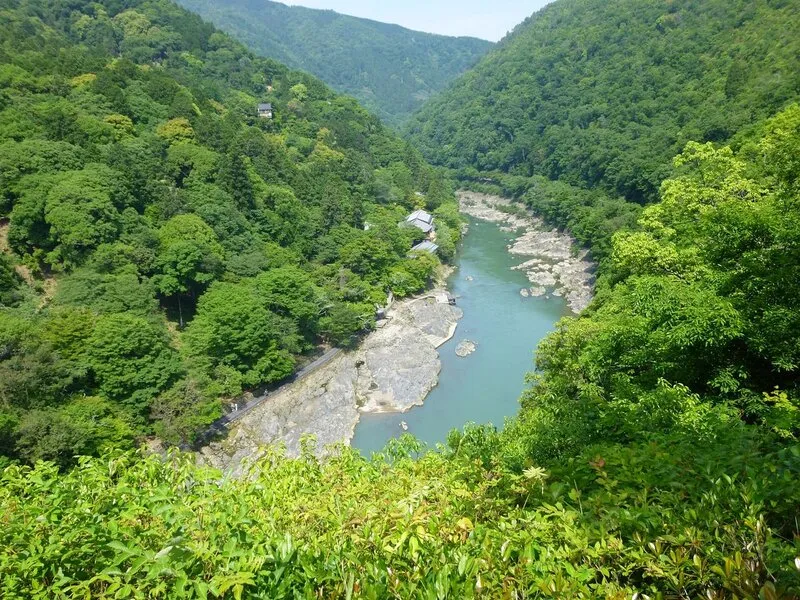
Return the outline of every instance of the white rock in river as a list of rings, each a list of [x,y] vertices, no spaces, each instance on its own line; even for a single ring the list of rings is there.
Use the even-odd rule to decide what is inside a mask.
[[[532,271],[528,273],[528,278],[531,282],[539,285],[540,286],[553,286],[557,283],[555,278],[552,272],[546,271]]]
[[[528,289],[526,288],[522,288],[520,291],[520,295],[523,297],[529,297],[530,293]]]
[[[463,339],[457,346],[455,352],[457,356],[461,357],[465,357],[471,354],[475,351],[477,347],[477,343],[467,339]]]
[[[532,297],[540,297],[545,295],[546,293],[546,289],[547,288],[538,286],[536,287],[532,287],[529,292]]]
[[[558,286],[560,294],[565,297],[570,308],[578,314],[591,302],[594,282],[593,264],[588,261],[588,250],[580,250],[575,255],[576,242],[569,235],[545,226],[542,220],[531,215],[512,214],[502,209],[512,203],[509,199],[462,190],[458,192],[461,211],[477,219],[499,223],[505,229],[512,228],[521,233],[507,246],[511,255],[531,257],[513,269],[525,272],[534,289]]]

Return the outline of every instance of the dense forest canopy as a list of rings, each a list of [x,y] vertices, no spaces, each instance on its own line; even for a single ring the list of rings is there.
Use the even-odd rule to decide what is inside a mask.
[[[669,173],[669,161],[690,141],[723,142],[746,132],[754,122],[772,115],[800,92],[800,72],[797,68],[800,52],[800,4],[790,0],[671,0],[664,2],[633,0],[559,0],[533,15],[444,93],[428,102],[407,126],[410,138],[432,161],[458,169],[497,170],[521,176],[541,175],[583,187],[599,187],[637,202],[655,200],[661,182]]]
[[[608,2],[560,0],[519,29],[467,80],[491,75],[485,65],[496,61],[496,93],[537,72],[552,84],[533,115],[506,122],[512,133],[548,111],[562,119],[580,61],[592,59],[593,102],[611,106],[627,92],[651,122],[608,110],[609,129],[554,126],[526,139],[522,162],[504,162],[509,145],[480,125],[491,121],[483,109],[464,122],[464,81],[430,108],[446,157],[467,185],[512,196],[577,236],[599,258],[595,301],[579,318],[564,318],[540,347],[519,414],[501,430],[469,424],[436,453],[405,437],[369,461],[345,447],[319,462],[309,446],[298,460],[273,449],[238,481],[197,465],[192,455],[124,451],[143,433],[156,432],[170,442],[188,438],[219,411],[218,397],[290,373],[297,356],[320,339],[345,343],[366,324],[387,288],[408,294],[427,284],[437,260],[407,256],[413,234],[396,226],[404,211],[421,202],[438,215],[445,258],[454,251],[458,223],[447,180],[352,101],[335,95],[316,80],[251,55],[226,37],[165,0],[104,3],[0,0],[2,247],[0,272],[0,450],[7,465],[0,478],[0,595],[6,598],[626,598],[791,599],[800,597],[800,108],[792,77],[796,3]],[[673,85],[731,74],[716,57],[739,57],[748,74],[724,101],[712,86],[674,106],[676,95],[644,96],[621,80],[620,63],[634,74],[648,73],[651,46],[672,33],[685,52],[704,44],[701,55],[673,54],[652,73],[674,73]],[[552,54],[546,70],[508,55],[532,30],[542,36],[541,53],[575,39],[574,53]],[[621,169],[595,176],[584,160],[611,151]],[[588,50],[578,42],[611,31],[619,43]],[[498,149],[491,161],[466,143],[476,135]],[[275,119],[259,121],[253,109],[262,99],[274,103]],[[545,167],[526,153],[538,145]]]
[[[800,592],[800,533],[796,519],[800,498],[800,410],[798,403],[800,238],[796,224],[800,214],[800,106],[795,105],[768,122],[743,153],[694,142],[676,161],[677,172],[662,185],[661,200],[642,215],[640,230],[614,236],[611,262],[595,308],[579,319],[566,319],[540,350],[540,375],[523,399],[523,412],[501,432],[474,425],[451,435],[444,452],[423,454],[414,440],[404,439],[370,462],[347,448],[321,463],[310,453],[291,461],[275,451],[256,464],[250,477],[236,481],[196,465],[190,457],[111,455],[87,460],[65,475],[52,464],[6,468],[0,493],[4,527],[0,529],[0,584],[6,598],[46,598],[57,592],[67,597],[256,598],[503,598],[796,598]]]
[[[459,234],[459,220],[446,180],[353,100],[337,95],[312,77],[250,54],[238,43],[174,4],[159,0],[93,2],[24,0],[2,3],[0,61],[0,401],[0,461],[51,459],[67,466],[76,455],[131,445],[138,436],[155,432],[170,442],[186,442],[221,412],[219,399],[290,376],[299,357],[320,343],[345,344],[374,322],[374,311],[390,289],[402,297],[430,284],[438,260],[430,255],[409,257],[409,248],[423,236],[417,229],[397,227],[409,210],[421,204],[439,216],[440,253],[451,257]],[[269,101],[274,107],[273,119],[258,118],[257,104]]]
[[[492,45],[489,41],[465,37],[450,37],[409,30],[399,26],[340,14],[329,10],[319,10],[264,0],[180,0],[179,4],[199,14],[246,44],[256,53],[314,74],[337,90],[355,97],[364,106],[390,125],[400,126],[433,95],[443,89],[456,77],[474,65]]]

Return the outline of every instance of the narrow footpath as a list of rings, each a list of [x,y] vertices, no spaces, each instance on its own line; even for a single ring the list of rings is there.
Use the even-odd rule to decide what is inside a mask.
[[[243,404],[234,404],[235,409],[213,422],[206,431],[198,439],[197,446],[201,446],[223,433],[227,426],[241,419],[258,407],[268,399],[284,391],[285,387],[296,383],[328,363],[343,350],[339,348],[332,348],[310,363],[299,370],[283,385],[275,390],[264,393]]]

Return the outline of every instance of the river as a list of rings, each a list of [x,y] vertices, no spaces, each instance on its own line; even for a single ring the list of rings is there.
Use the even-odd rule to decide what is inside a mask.
[[[525,386],[525,376],[533,367],[533,352],[541,339],[550,332],[560,317],[571,314],[564,299],[556,297],[522,297],[519,289],[531,286],[523,272],[510,270],[521,261],[510,255],[506,248],[513,240],[513,234],[502,231],[497,224],[469,217],[469,228],[458,254],[455,271],[448,280],[448,287],[465,313],[454,338],[439,348],[442,366],[438,385],[430,393],[422,406],[405,413],[362,414],[351,445],[366,455],[383,448],[388,440],[404,433],[401,423],[406,422],[409,432],[431,446],[445,442],[448,432],[469,422],[488,423],[501,427],[506,417],[516,414],[520,395]],[[466,358],[455,355],[456,346],[463,338],[477,342],[477,350]]]

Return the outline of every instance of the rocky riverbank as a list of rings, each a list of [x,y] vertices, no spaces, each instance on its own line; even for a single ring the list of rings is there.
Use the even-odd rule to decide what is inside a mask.
[[[422,297],[396,302],[388,311],[387,316],[356,350],[340,354],[300,381],[286,385],[272,394],[269,399],[232,425],[227,436],[204,447],[199,454],[200,460],[215,467],[238,474],[246,462],[257,457],[262,446],[279,443],[284,444],[289,455],[296,456],[300,451],[301,439],[308,434],[316,437],[318,454],[323,454],[327,445],[339,442],[349,443],[361,412],[404,412],[416,405],[421,405],[431,389],[437,384],[441,365],[437,348],[452,337],[463,314],[459,308],[440,301],[443,290],[436,290]]]
[[[513,268],[524,272],[532,285],[531,289],[523,288],[519,293],[524,297],[533,297],[546,295],[563,296],[572,312],[579,313],[591,302],[594,279],[592,272],[594,266],[587,258],[588,252],[584,249],[576,253],[577,242],[568,235],[546,226],[542,220],[513,207],[521,207],[504,198],[468,191],[459,191],[458,196],[461,211],[475,218],[500,224],[502,230],[514,233],[516,237],[508,247],[508,252],[528,259]]]

